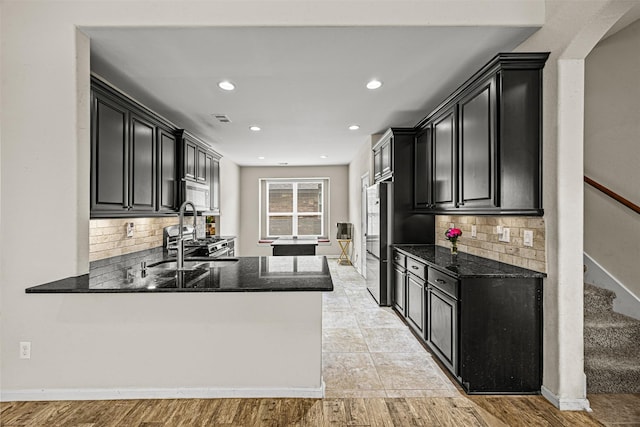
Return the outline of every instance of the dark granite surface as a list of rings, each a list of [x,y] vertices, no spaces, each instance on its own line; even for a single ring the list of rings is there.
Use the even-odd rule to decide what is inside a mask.
[[[333,285],[326,258],[322,256],[300,256],[219,258],[211,265],[207,265],[208,258],[185,258],[185,263],[196,264],[191,270],[178,272],[164,261],[172,261],[176,259],[161,248],[149,250],[92,262],[89,274],[76,277],[71,277],[26,289],[26,293],[117,293],[140,292],[242,292],[297,291],[333,291]],[[146,274],[141,270],[141,261],[147,262]]]
[[[417,258],[421,259],[434,268],[457,278],[541,278],[546,277],[545,273],[538,272],[519,267],[482,257],[460,252],[456,256],[452,256],[449,248],[433,245],[408,245],[398,244],[392,246]]]

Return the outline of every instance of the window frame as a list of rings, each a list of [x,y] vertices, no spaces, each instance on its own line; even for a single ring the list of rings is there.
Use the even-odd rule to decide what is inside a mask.
[[[259,212],[260,228],[259,233],[261,239],[269,240],[279,238],[290,238],[294,237],[309,238],[327,238],[327,228],[329,213],[329,178],[260,178],[260,208]],[[270,212],[269,208],[270,186],[274,184],[291,184],[293,193],[292,208],[292,212]],[[312,212],[298,212],[298,189],[300,184],[311,184],[320,184],[320,193],[321,207],[320,211]],[[269,234],[269,225],[270,217],[275,217],[277,216],[288,216],[292,218],[292,234],[288,235],[277,235]],[[320,234],[298,234],[299,218],[306,216],[320,217]]]

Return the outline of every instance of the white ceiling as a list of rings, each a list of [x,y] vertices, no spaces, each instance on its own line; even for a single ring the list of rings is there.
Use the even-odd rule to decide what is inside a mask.
[[[91,39],[91,70],[179,126],[187,129],[209,143],[220,153],[240,165],[323,165],[348,164],[371,134],[381,133],[390,126],[412,126],[480,67],[498,52],[511,51],[538,28],[490,27],[253,27],[179,28],[121,28],[83,28]],[[236,91],[226,92],[216,87],[219,80],[229,79],[236,84]],[[371,77],[384,81],[382,88],[372,91],[364,87]],[[225,124],[217,122],[211,114],[227,114],[232,122]],[[259,125],[263,131],[249,131],[249,125]],[[347,130],[349,124],[361,125],[358,131]]]

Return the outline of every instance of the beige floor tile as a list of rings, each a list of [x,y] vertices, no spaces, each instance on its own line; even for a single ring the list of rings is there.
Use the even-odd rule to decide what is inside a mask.
[[[438,368],[430,357],[425,357],[418,353],[371,353],[376,369],[385,389],[390,390],[428,390],[453,388],[453,385],[441,376]]]
[[[407,326],[400,320],[396,314],[389,309],[375,309],[373,310],[364,310],[355,312],[354,314],[358,324],[362,328],[407,328]]]
[[[368,349],[361,332],[359,328],[329,328],[323,330],[322,352],[347,353],[367,353]]]
[[[416,352],[426,352],[422,346],[418,343],[416,338],[411,333],[408,329],[390,328],[361,328],[364,337],[370,352],[403,352],[407,353]]]
[[[332,311],[351,311],[353,310],[350,304],[348,297],[344,296],[332,296],[326,293],[323,296],[323,312]]]
[[[341,311],[323,311],[322,326],[323,330],[331,328],[359,328],[359,324],[356,319],[356,315],[354,313]]]
[[[359,390],[363,389],[372,390],[384,390],[372,360],[370,354],[366,353],[323,353],[323,378],[325,382],[327,390]]]

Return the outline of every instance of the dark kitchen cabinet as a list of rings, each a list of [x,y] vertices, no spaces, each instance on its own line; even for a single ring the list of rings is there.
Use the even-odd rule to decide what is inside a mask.
[[[427,320],[428,326],[425,337],[429,346],[438,353],[440,359],[454,375],[458,375],[457,350],[458,333],[457,324],[458,311],[457,306],[457,296],[459,284],[457,280],[438,271],[430,268],[429,272],[428,285],[426,293],[428,318]]]
[[[373,146],[374,170],[374,178],[375,182],[383,181],[392,178],[394,174],[394,164],[395,160],[394,156],[396,132],[391,129],[384,133],[378,142]],[[397,132],[403,132],[402,128],[396,128]],[[413,130],[410,131],[413,135]]]
[[[423,135],[419,145],[416,140],[417,159],[414,168],[414,208],[427,212],[465,215],[472,214],[511,215],[543,215],[542,197],[542,71],[549,53],[502,53],[497,55],[447,98],[439,106],[416,125],[417,135]],[[430,154],[427,142],[429,130],[432,144]],[[430,164],[433,172],[428,173]]]
[[[155,211],[156,205],[156,126],[150,121],[135,113],[131,113],[130,117],[130,163],[129,186],[130,191],[129,204],[130,209],[140,212],[143,211]]]
[[[196,180],[197,168],[197,146],[195,143],[185,139],[183,148],[184,164],[184,178],[187,179]]]
[[[180,183],[185,176],[195,181],[197,177],[198,158],[197,153],[203,146],[196,142],[185,147],[177,136],[175,127],[165,119],[125,95],[97,77],[91,76],[91,218],[132,217],[173,215],[177,211],[182,195]],[[219,161],[219,155],[211,150],[209,154]],[[203,181],[209,186],[209,177]],[[203,165],[203,173],[208,173]]]
[[[177,165],[177,142],[176,137],[173,132],[159,127],[158,134],[158,187],[159,191],[158,202],[158,211],[169,212],[173,212],[178,208],[177,204],[178,196]]]
[[[105,93],[98,91],[92,91],[91,98],[92,107],[91,116],[91,213],[98,212],[109,214],[115,212],[119,213],[128,209],[128,184],[129,170],[128,166],[129,156],[128,145],[129,124],[127,107]]]
[[[499,207],[496,198],[496,185],[497,181],[496,170],[496,75],[483,82],[460,101],[458,109],[459,115],[459,135],[458,146],[459,170],[458,177],[459,187],[458,208],[463,209],[485,208],[492,209]]]
[[[407,274],[406,287],[406,317],[412,327],[422,336],[424,329],[424,292],[426,281],[427,266],[423,263],[413,258],[406,258],[406,265]]]
[[[220,213],[220,160],[212,156],[210,158],[211,164],[210,169],[210,177],[211,199],[211,211],[215,213]]]
[[[429,124],[416,135],[414,146],[415,157],[414,162],[414,207],[417,209],[429,209],[433,208],[432,186],[431,185],[432,181],[431,177],[433,165],[432,164],[432,128]]]
[[[525,275],[518,277],[485,277],[480,273],[474,273],[468,276],[456,277],[456,273],[443,271],[442,260],[449,257],[437,250],[437,256],[429,262],[403,250],[399,247],[393,251],[406,258],[406,304],[404,312],[396,309],[413,329],[419,332],[421,324],[423,333],[419,334],[429,349],[455,377],[467,393],[509,393],[520,394],[539,393],[542,382],[542,278]],[[461,253],[462,258],[469,258],[468,268],[485,264],[482,259]],[[417,297],[420,290],[423,296]]]
[[[432,176],[433,206],[435,210],[447,209],[456,207],[456,163],[455,159],[456,153],[456,134],[455,132],[456,112],[455,106],[448,109],[433,121],[433,172]]]
[[[396,250],[393,250],[393,286],[392,305],[401,315],[405,316],[406,286],[406,277],[407,277],[405,265],[405,256]]]
[[[220,210],[220,155],[209,147],[210,146],[186,131],[182,129],[176,132],[177,141],[181,147],[182,159],[179,176],[183,178],[183,183],[190,182],[194,182],[198,183],[198,187],[206,186],[209,190],[208,206],[210,214],[218,214]],[[186,191],[184,187],[181,193],[180,204],[186,200]]]

